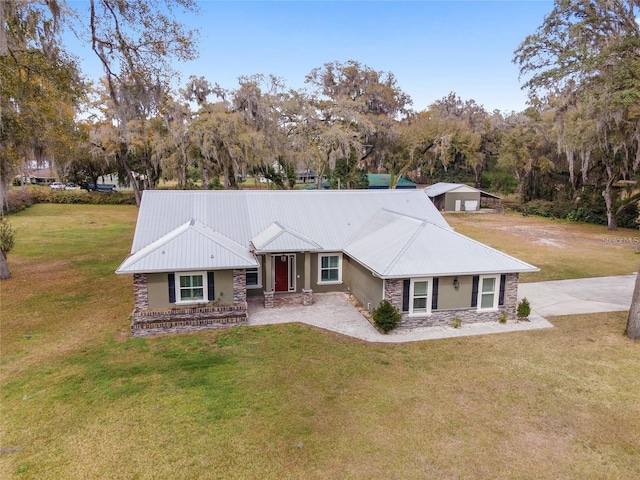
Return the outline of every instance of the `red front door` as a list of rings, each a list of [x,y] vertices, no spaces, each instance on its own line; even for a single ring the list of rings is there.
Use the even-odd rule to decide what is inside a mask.
[[[285,292],[289,291],[289,256],[278,256],[274,257],[275,267],[275,292]]]

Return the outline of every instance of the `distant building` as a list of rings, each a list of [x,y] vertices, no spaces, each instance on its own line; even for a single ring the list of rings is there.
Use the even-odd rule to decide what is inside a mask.
[[[369,185],[369,189],[389,189],[391,182],[391,174],[367,174]],[[397,189],[415,189],[419,186],[417,184],[407,179],[400,177],[395,187]]]
[[[438,210],[448,212],[477,211],[483,208],[488,208],[497,209],[501,208],[501,199],[500,197],[464,184],[450,183],[440,182],[426,188],[425,192],[431,199]]]

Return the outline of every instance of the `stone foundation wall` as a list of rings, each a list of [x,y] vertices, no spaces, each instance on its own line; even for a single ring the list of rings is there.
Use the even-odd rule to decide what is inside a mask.
[[[177,308],[158,310],[134,310],[132,317],[131,329],[134,336],[145,335],[152,333],[186,331],[205,328],[223,328],[238,325],[247,325],[247,304],[245,303],[227,306],[209,306],[186,308]]]
[[[402,314],[402,319],[396,328],[400,330],[421,327],[446,326],[452,326],[453,322],[456,317],[460,319],[461,324],[469,323],[490,322],[497,322],[505,312],[509,316],[505,307],[501,307],[496,311],[479,311],[475,308],[465,309],[435,310],[428,316],[423,316],[411,317],[405,313]]]

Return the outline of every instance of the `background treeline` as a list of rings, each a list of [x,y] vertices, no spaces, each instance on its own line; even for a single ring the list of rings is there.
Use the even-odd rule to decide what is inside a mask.
[[[212,79],[192,76],[178,88],[179,77],[171,67],[171,61],[192,58],[196,52],[195,35],[175,20],[174,9],[195,9],[190,0],[166,0],[164,8],[153,8],[140,1],[92,0],[90,11],[72,16],[66,3],[8,1],[0,3],[3,22],[0,40],[1,109],[0,190],[3,210],[7,207],[9,182],[36,164],[51,164],[60,180],[95,186],[102,175],[117,173],[120,183],[131,185],[138,203],[143,189],[156,189],[161,180],[170,181],[178,188],[240,188],[249,176],[262,176],[278,188],[294,188],[298,170],[312,170],[344,189],[362,187],[364,173],[390,173],[396,181],[401,175],[423,185],[443,181],[468,183],[493,192],[518,196],[523,212],[636,228],[640,109],[637,24],[622,26],[624,8],[635,2],[591,2],[602,9],[585,18],[574,15],[587,2],[559,2],[537,34],[526,38],[514,57],[528,79],[532,105],[523,112],[488,111],[472,99],[462,99],[452,91],[422,111],[413,111],[411,98],[400,88],[392,72],[377,71],[355,61],[325,63],[307,74],[304,89],[291,89],[277,76],[258,74],[239,78],[236,89],[223,89]],[[587,23],[583,32],[598,27],[607,36],[600,47],[591,41],[591,50],[607,53],[600,66],[593,66],[600,58],[579,58],[568,71],[548,73],[549,67],[535,57],[562,34],[553,18]],[[106,74],[96,85],[84,79],[78,62],[66,52],[60,33],[66,26],[89,41]],[[620,38],[615,55],[627,55],[620,69],[609,48]],[[581,78],[579,68],[593,68]]]

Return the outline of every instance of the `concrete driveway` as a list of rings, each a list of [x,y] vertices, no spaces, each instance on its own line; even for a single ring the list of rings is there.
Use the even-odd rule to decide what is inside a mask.
[[[532,312],[528,321],[497,323],[463,324],[460,328],[444,327],[417,328],[409,330],[393,331],[386,335],[378,332],[351,303],[348,296],[342,293],[314,294],[314,305],[305,306],[299,305],[299,299],[284,300],[275,308],[265,310],[261,297],[249,298],[248,325],[259,325],[296,322],[304,323],[370,342],[399,343],[474,335],[549,328],[554,327],[545,317],[550,316],[605,312],[610,311],[624,311],[629,309],[635,281],[635,275],[529,283],[519,285],[519,300],[525,297],[531,302]]]
[[[519,300],[525,297],[529,300],[532,310],[542,317],[551,316],[620,311],[625,311],[630,308],[636,275],[632,275],[540,282],[519,284],[518,291]]]

